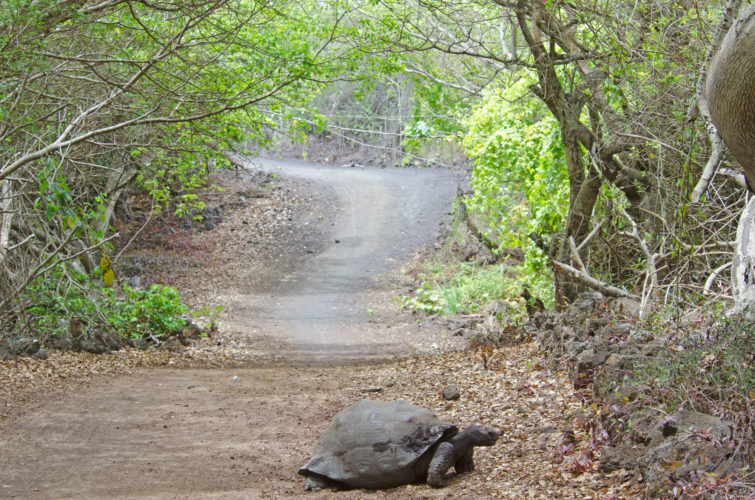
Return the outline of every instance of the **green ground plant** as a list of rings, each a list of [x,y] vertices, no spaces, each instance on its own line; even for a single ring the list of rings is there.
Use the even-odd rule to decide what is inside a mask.
[[[109,333],[128,338],[146,338],[163,339],[182,331],[186,325],[186,319],[189,309],[175,288],[156,284],[144,290],[132,288],[125,284],[114,287],[105,286],[98,278],[91,278],[65,266],[61,265],[36,279],[28,288],[23,299],[35,304],[26,311],[26,328],[32,333],[38,338],[44,339],[67,334],[70,319],[77,319],[85,323],[84,333],[98,327],[106,329]]]
[[[524,282],[535,295],[543,297],[548,307],[553,305],[552,283],[543,275],[535,273],[527,275],[522,271],[525,265],[508,259],[494,263],[481,265],[473,262],[462,262],[454,249],[465,248],[470,242],[471,234],[459,216],[460,201],[457,196],[452,207],[453,220],[451,230],[443,245],[442,249],[430,259],[422,262],[409,271],[420,284],[412,293],[399,296],[395,299],[405,309],[432,314],[451,316],[458,313],[472,313],[486,307],[489,303],[499,300],[505,301],[508,305],[505,315],[514,322],[521,320],[523,313],[523,301],[519,300]]]
[[[521,286],[516,278],[511,275],[516,273],[511,265],[503,263],[479,267],[471,263],[448,262],[444,263],[435,262],[426,264],[417,276],[421,283],[413,293],[399,296],[398,301],[406,309],[447,316],[451,316],[458,313],[469,313],[477,311],[489,303],[498,300],[504,300],[510,303],[513,311],[517,304],[512,299],[519,296]]]

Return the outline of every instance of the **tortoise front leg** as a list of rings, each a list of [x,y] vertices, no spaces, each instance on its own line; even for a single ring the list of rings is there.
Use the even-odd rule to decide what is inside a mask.
[[[473,446],[469,446],[467,450],[464,451],[456,462],[455,461],[454,467],[457,473],[465,473],[474,470],[475,466],[473,458],[474,450]]]
[[[442,442],[437,447],[428,468],[427,483],[433,487],[443,487],[443,477],[448,470],[454,465],[454,446],[448,442]]]

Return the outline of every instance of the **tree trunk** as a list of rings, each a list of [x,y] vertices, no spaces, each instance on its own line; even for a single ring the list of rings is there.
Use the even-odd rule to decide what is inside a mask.
[[[0,182],[0,268],[2,268],[8,248],[10,245],[10,234],[13,216],[13,212],[11,209],[11,205],[13,198],[13,192],[10,180],[4,180]]]
[[[742,164],[749,189],[755,194],[755,3],[744,11],[729,30],[711,63],[707,78],[706,91],[711,118],[724,142],[736,159]],[[740,218],[732,268],[732,280],[736,311],[755,317],[755,199],[751,199]]]
[[[546,5],[541,1],[536,1],[529,4],[523,0],[519,0],[516,13],[522,34],[535,59],[535,66],[539,84],[530,88],[547,106],[553,115],[560,123],[562,140],[564,145],[570,185],[569,209],[565,236],[559,247],[558,260],[562,262],[570,262],[569,236],[580,242],[589,232],[589,223],[602,179],[591,169],[586,176],[582,152],[584,147],[588,149],[593,145],[593,134],[579,121],[583,103],[578,99],[569,98],[560,81],[553,62],[553,54],[547,51],[541,39],[541,32],[537,22],[546,12]],[[574,300],[583,288],[571,275],[557,271],[555,275],[555,288],[556,308],[561,309]],[[531,15],[532,23],[530,27],[527,15]]]
[[[725,143],[736,159],[743,165],[749,189],[755,193],[755,3],[747,8],[729,30],[716,54],[712,59],[706,85],[707,98],[712,120]]]
[[[744,210],[740,219],[738,228],[732,270],[733,293],[735,300],[735,313],[745,313],[751,320],[755,321],[755,197],[752,197]]]
[[[590,222],[592,214],[602,182],[601,178],[594,170],[590,169],[585,177],[580,142],[567,131],[563,131],[562,134],[570,179],[570,197],[565,236],[559,247],[557,261],[562,262],[571,262],[569,242],[570,236],[578,243],[582,242],[590,230]],[[571,275],[557,271],[555,275],[555,286],[556,308],[560,310],[575,300],[583,288]]]

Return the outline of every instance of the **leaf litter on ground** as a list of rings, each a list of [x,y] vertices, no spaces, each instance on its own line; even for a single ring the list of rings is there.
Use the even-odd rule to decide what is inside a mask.
[[[478,498],[590,499],[633,498],[642,490],[631,472],[620,470],[607,475],[597,472],[593,435],[575,419],[575,414],[590,410],[588,401],[574,391],[565,373],[551,371],[533,342],[482,351],[472,347],[447,349],[448,343],[435,342],[431,353],[406,357],[397,361],[343,367],[331,373],[341,378],[338,402],[368,397],[386,400],[400,399],[431,409],[441,418],[463,427],[477,423],[493,426],[504,431],[496,446],[476,450],[476,472],[458,477],[451,475],[448,487],[437,491],[423,485],[411,485],[383,492],[322,492],[310,498],[360,498],[366,496],[378,498]],[[256,345],[232,331],[224,331],[221,321],[219,334],[176,350],[153,348],[138,350],[128,348],[103,355],[75,352],[52,352],[46,360],[23,358],[0,361],[0,429],[21,412],[28,411],[98,378],[133,373],[144,367],[206,368],[239,366],[264,358],[271,348],[267,339]],[[295,210],[302,211],[310,200],[279,180],[281,187],[267,198],[256,198],[228,216],[229,223],[199,236],[200,241],[222,238],[237,242],[258,231],[265,234],[264,242],[273,242],[273,236],[287,233],[286,223]],[[260,263],[249,265],[249,246],[235,245],[228,249],[212,249],[223,254],[210,259],[206,266],[175,269],[174,283],[189,293],[192,303],[220,298],[215,290],[237,288],[240,282],[262,269]],[[442,390],[449,385],[457,386],[461,398],[451,401],[443,399]],[[275,250],[267,245],[252,252],[257,258],[274,259]],[[282,217],[274,208],[277,203],[296,204]],[[291,470],[292,490],[299,492],[300,480]],[[318,424],[323,431],[329,422],[326,418]],[[330,408],[331,417],[343,407]],[[272,496],[294,496],[279,493]],[[396,315],[409,315],[396,310]]]

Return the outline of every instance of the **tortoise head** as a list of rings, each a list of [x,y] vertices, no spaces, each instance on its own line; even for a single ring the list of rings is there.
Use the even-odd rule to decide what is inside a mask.
[[[496,443],[502,432],[496,429],[479,425],[474,425],[467,428],[463,433],[468,443],[474,446],[491,446]]]

